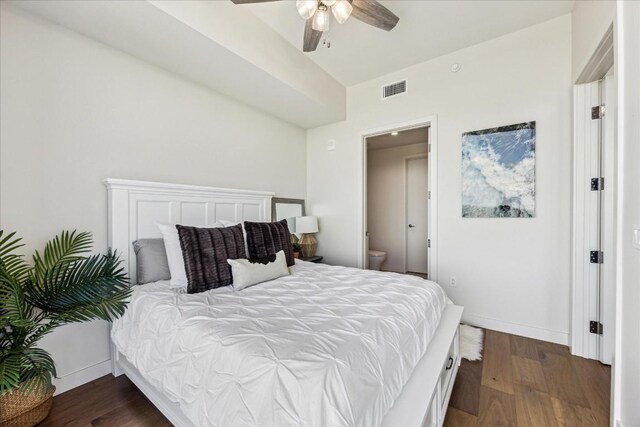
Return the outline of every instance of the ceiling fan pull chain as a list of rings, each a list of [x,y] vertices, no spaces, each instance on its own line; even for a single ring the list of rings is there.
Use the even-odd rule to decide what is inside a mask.
[[[326,32],[323,36],[323,45],[326,45],[327,48],[329,48],[331,47],[331,43],[327,36],[327,34]]]

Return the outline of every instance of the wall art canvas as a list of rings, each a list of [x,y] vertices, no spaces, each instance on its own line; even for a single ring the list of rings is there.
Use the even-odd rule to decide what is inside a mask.
[[[466,218],[481,218],[512,217],[529,218],[535,216],[535,121],[531,122],[464,133],[462,137],[462,216]]]

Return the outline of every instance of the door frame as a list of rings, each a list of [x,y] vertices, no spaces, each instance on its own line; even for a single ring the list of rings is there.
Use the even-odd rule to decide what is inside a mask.
[[[403,192],[404,220],[403,247],[402,255],[403,259],[403,271],[408,273],[408,253],[407,249],[408,239],[408,224],[409,220],[408,215],[408,162],[411,160],[426,158],[428,162],[429,154],[427,150],[427,153],[423,153],[404,156],[403,159]],[[429,252],[427,255],[427,274],[429,278],[431,277],[429,269]],[[427,236],[429,236],[429,218],[427,219]],[[429,174],[429,165],[427,161],[427,174]],[[427,211],[429,216],[429,207]]]
[[[431,194],[428,207],[429,222],[428,231],[428,237],[430,244],[428,251],[428,265],[429,279],[437,282],[438,276],[437,250],[438,246],[438,230],[437,226],[438,210],[437,160],[438,146],[438,132],[437,115],[432,115],[403,122],[394,122],[363,130],[359,132],[360,140],[360,172],[358,176],[360,181],[358,186],[360,193],[357,197],[360,201],[356,215],[356,221],[359,238],[357,243],[358,253],[357,264],[359,268],[366,268],[368,254],[366,230],[367,224],[367,153],[366,138],[393,132],[423,127],[428,127],[428,162],[429,190]]]

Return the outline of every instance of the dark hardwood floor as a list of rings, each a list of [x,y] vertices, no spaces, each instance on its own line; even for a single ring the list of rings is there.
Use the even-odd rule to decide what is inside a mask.
[[[471,362],[464,360],[458,373],[445,422],[447,427],[486,426],[533,426],[537,427],[566,426],[607,426],[609,418],[610,368],[594,361],[571,356],[567,347],[487,330],[485,335],[484,356],[483,361]],[[39,426],[171,426],[167,420],[125,376],[115,378],[109,375],[55,397],[51,415]]]

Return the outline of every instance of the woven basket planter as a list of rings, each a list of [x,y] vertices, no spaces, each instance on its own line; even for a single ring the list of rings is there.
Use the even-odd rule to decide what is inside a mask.
[[[22,386],[12,392],[0,397],[0,426],[5,427],[29,427],[34,426],[46,418],[51,408],[53,400],[54,386],[43,392],[38,392],[27,394],[23,391],[24,386]]]

